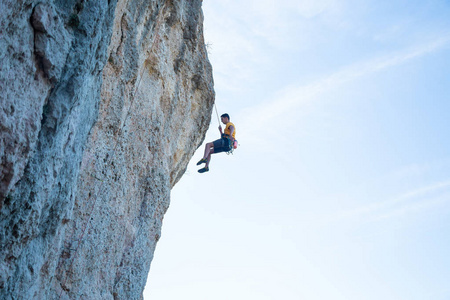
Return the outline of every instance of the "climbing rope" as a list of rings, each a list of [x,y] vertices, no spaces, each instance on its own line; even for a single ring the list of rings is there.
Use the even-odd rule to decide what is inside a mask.
[[[214,103],[214,105],[217,117],[219,125],[220,127],[220,120],[217,109],[216,103]]]

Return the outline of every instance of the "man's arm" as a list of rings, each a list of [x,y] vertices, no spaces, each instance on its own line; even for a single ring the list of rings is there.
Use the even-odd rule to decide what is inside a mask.
[[[235,128],[234,130],[234,126],[230,125],[229,127],[230,133],[230,139],[233,143],[234,140],[233,135]]]

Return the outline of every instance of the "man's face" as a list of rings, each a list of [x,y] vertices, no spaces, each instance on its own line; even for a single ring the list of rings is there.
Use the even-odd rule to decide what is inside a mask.
[[[223,124],[229,123],[228,122],[228,118],[224,117],[221,117],[221,120]]]

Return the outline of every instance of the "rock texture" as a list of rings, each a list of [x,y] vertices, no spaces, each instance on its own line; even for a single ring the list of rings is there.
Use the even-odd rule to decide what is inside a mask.
[[[160,233],[163,217],[169,205],[170,191],[185,171],[188,162],[202,141],[209,123],[214,97],[212,73],[204,47],[201,0],[49,0],[45,1],[23,0],[0,1],[0,33],[0,154],[1,158],[0,181],[0,299],[140,299]]]

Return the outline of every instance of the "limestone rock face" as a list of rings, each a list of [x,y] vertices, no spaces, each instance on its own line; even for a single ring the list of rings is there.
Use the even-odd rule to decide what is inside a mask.
[[[203,140],[209,124],[214,97],[212,74],[203,39],[201,0],[7,0],[0,3],[0,139],[0,299],[141,299],[156,244],[160,236],[163,216],[169,206],[170,190],[182,176],[191,157]]]

